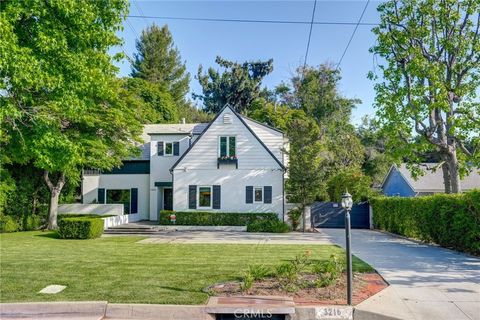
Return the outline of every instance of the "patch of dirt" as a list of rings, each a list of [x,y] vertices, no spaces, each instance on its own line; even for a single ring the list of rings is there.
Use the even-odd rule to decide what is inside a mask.
[[[216,284],[205,289],[212,295],[217,296],[288,296],[293,298],[296,305],[333,305],[346,305],[346,274],[344,273],[335,284],[325,287],[316,287],[315,282],[319,276],[312,274],[302,274],[299,279],[299,283],[303,283],[303,287],[298,287],[297,291],[293,292],[288,292],[281,285],[276,278],[267,278],[262,280],[258,280],[253,283],[252,288],[245,292],[241,290],[241,282],[234,281]],[[353,284],[354,289],[353,298],[353,304],[358,304],[387,287],[388,285],[378,273],[354,273]]]

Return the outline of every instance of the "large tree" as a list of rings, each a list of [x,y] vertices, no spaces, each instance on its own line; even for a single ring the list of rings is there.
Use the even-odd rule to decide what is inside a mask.
[[[287,199],[293,203],[298,203],[302,212],[303,230],[305,232],[306,221],[305,208],[319,198],[319,195],[325,192],[325,180],[326,172],[324,164],[326,151],[323,144],[318,138],[320,130],[315,121],[308,117],[292,119],[287,126],[287,131],[290,143],[289,147],[286,151],[289,157],[288,178],[286,183]]]
[[[144,123],[176,123],[179,119],[179,114],[177,106],[170,92],[165,88],[149,81],[139,78],[123,78],[125,90],[130,94],[128,102],[132,107],[135,107],[136,111],[144,121]]]
[[[291,101],[290,105],[294,108],[300,109],[304,111],[306,115],[314,119],[320,129],[318,139],[322,141],[329,153],[324,164],[328,166],[331,173],[346,167],[359,167],[363,161],[363,154],[364,150],[358,137],[355,132],[355,128],[351,125],[350,120],[352,111],[356,104],[361,102],[357,99],[351,99],[343,96],[339,90],[339,83],[341,79],[339,70],[328,64],[323,64],[317,67],[313,67],[299,68],[296,75],[292,79],[292,89],[290,98],[283,92],[284,99]]]
[[[121,159],[134,153],[139,149],[133,146],[141,131],[139,119],[123,98],[121,82],[116,78],[117,69],[113,64],[113,59],[108,52],[112,46],[120,45],[121,41],[116,35],[127,12],[128,4],[125,0],[99,1],[79,1],[74,0],[54,1],[7,1],[1,1],[0,21],[0,84],[2,111],[2,134],[6,134],[6,139],[2,139],[2,150],[13,164],[31,164],[40,169],[50,192],[50,199],[48,228],[55,229],[59,196],[67,180],[78,180],[82,168],[108,169],[121,164]]]
[[[472,164],[479,166],[480,158],[479,144],[480,124],[480,104],[478,100],[478,91],[480,84],[480,2],[476,0],[410,0],[404,1],[390,0],[378,6],[381,16],[380,25],[372,30],[377,36],[377,43],[371,50],[385,61],[380,67],[383,78],[375,87],[377,115],[389,138],[389,143],[397,158],[405,157],[414,165],[422,160],[417,156],[432,147],[442,160],[441,167],[443,171],[445,191],[456,193],[461,192],[460,176],[468,170],[468,166]],[[468,148],[467,142],[474,147]],[[372,73],[370,78],[377,78]]]
[[[216,63],[225,70],[221,73],[210,67],[205,75],[202,66],[199,67],[197,76],[203,92],[202,96],[194,93],[194,97],[199,99],[203,102],[205,111],[209,113],[217,113],[227,103],[233,107],[239,112],[246,113],[253,101],[259,97],[261,92],[261,82],[265,76],[273,71],[273,60],[263,61],[252,61],[240,63],[229,61],[217,56]]]
[[[131,75],[148,81],[168,90],[172,96],[177,105],[182,105],[186,103],[186,96],[189,90],[190,75],[186,70],[185,62],[182,61],[179,51],[174,45],[172,34],[170,32],[167,25],[160,27],[155,24],[153,24],[142,31],[140,38],[136,42],[137,53],[134,54],[134,61],[132,65],[132,71]]]

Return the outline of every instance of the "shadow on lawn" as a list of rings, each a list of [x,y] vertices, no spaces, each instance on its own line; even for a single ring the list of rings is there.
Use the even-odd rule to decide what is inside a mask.
[[[43,231],[46,233],[39,234],[34,236],[50,238],[55,239],[60,239],[60,238],[57,231]]]

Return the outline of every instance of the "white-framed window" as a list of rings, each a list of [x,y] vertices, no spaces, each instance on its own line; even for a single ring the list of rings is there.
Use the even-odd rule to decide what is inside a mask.
[[[253,190],[254,196],[253,194],[254,202],[257,203],[263,203],[263,187],[254,187]]]
[[[164,155],[167,156],[172,156],[173,154],[173,142],[164,142]]]
[[[212,203],[213,199],[212,194],[212,186],[198,186],[197,193],[197,208],[202,209],[212,209]]]
[[[236,137],[234,136],[220,136],[219,139],[219,157],[231,157],[236,156]]]

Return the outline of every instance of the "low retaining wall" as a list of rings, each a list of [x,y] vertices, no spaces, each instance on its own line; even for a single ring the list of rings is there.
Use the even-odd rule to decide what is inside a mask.
[[[127,224],[127,223],[140,221],[141,219],[139,214],[129,214],[127,215],[122,215],[114,216],[103,218],[104,224],[104,230],[105,230],[109,228],[118,226],[123,224]]]
[[[108,215],[123,215],[124,208],[123,204],[80,204],[74,203],[76,204],[63,204],[59,205],[58,210],[58,214],[87,214]]]
[[[158,229],[164,230],[175,231],[212,231],[235,232],[246,232],[248,227],[244,226],[199,226],[177,225],[160,225]]]

